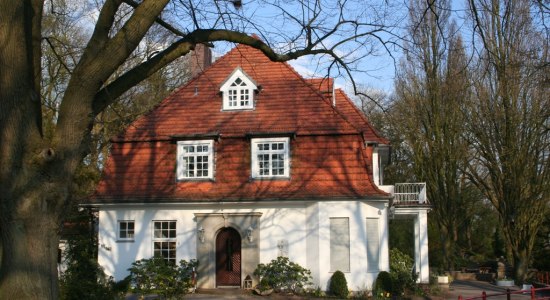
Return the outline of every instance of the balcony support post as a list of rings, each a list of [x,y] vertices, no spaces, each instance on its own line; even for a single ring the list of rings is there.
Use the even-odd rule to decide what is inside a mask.
[[[429,266],[428,243],[428,233],[427,214],[427,210],[420,210],[417,215],[415,219],[415,257],[416,269],[419,274],[418,282],[423,283],[429,283]]]

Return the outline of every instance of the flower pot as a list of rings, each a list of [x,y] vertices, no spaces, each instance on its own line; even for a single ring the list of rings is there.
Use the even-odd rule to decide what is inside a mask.
[[[437,276],[437,280],[438,284],[449,284],[449,281],[448,276]]]
[[[254,289],[254,292],[259,295],[263,296],[267,296],[271,294],[272,292],[273,294],[273,289],[271,289],[263,290],[263,291],[259,289]]]
[[[497,280],[496,283],[497,286],[505,287],[509,287],[514,286],[514,281],[512,280]]]

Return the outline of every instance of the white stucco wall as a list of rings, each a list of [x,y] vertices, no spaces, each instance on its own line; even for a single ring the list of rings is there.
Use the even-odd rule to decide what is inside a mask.
[[[113,276],[116,280],[120,280],[129,274],[127,270],[134,261],[145,258],[149,258],[153,256],[153,246],[152,242],[153,230],[153,220],[176,220],[177,244],[176,256],[178,261],[182,259],[188,260],[196,257],[196,248],[195,225],[193,211],[180,209],[176,209],[169,207],[148,208],[138,207],[126,207],[124,208],[113,208],[101,210],[99,214],[98,249],[98,262],[104,269],[107,274]],[[134,241],[117,241],[117,226],[119,220],[135,220],[135,236]]]
[[[387,225],[387,211],[384,203],[369,203],[357,201],[350,201],[348,202],[325,202],[319,203],[319,259],[319,274],[320,278],[319,285],[325,290],[332,274],[330,270],[330,218],[341,217],[348,217],[350,229],[350,272],[345,272],[348,287],[352,290],[358,290],[371,289],[374,280],[379,272],[367,272],[366,223],[367,218],[379,218],[380,258],[379,260],[380,264],[378,270],[389,270],[388,234]]]
[[[350,272],[345,273],[349,288],[353,290],[370,289],[378,272],[367,272],[366,229],[366,218],[379,218],[380,260],[379,270],[389,270],[388,247],[387,208],[383,202],[343,201],[332,201],[330,202],[281,202],[232,206],[224,203],[222,210],[219,204],[215,207],[195,206],[148,206],[104,207],[99,212],[99,242],[98,261],[108,275],[120,280],[128,275],[128,269],[135,260],[153,256],[152,239],[152,220],[175,220],[177,224],[177,243],[176,260],[196,258],[196,226],[194,213],[240,213],[261,212],[260,225],[260,261],[267,264],[279,254],[278,242],[287,241],[288,258],[293,261],[311,270],[315,286],[326,289],[331,275],[330,269],[330,217],[349,217],[350,233]],[[117,241],[117,224],[119,220],[135,220],[135,238],[133,242]]]

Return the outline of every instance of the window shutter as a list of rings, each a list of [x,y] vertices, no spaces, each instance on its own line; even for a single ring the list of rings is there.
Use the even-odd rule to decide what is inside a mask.
[[[379,250],[380,246],[379,227],[379,218],[366,218],[367,250],[367,271],[379,271]]]
[[[350,247],[349,224],[349,218],[330,218],[330,268],[331,272],[337,271],[348,272],[350,271]]]

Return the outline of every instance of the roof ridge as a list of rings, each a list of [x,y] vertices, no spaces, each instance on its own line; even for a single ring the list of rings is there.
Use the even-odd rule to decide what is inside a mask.
[[[191,89],[194,84],[210,84],[216,87],[217,81],[213,77],[217,77],[217,73],[209,74],[221,66],[236,64],[239,66],[246,65],[250,65],[252,72],[247,72],[243,69],[242,71],[252,78],[260,76],[261,68],[256,67],[254,62],[259,59],[267,63],[271,61],[258,49],[247,45],[239,44],[227,52],[197,75],[192,78],[187,82],[175,89],[161,101],[155,105],[147,112],[139,117],[134,121],[119,135],[114,137],[125,141],[127,136],[133,136],[137,137],[142,127],[147,125],[147,118],[154,118],[157,111],[164,110],[175,102],[179,101],[181,93],[187,93],[187,89]],[[320,79],[316,78],[306,79],[299,73],[287,62],[272,62],[279,63],[282,72],[287,72],[288,75],[293,74],[294,78],[290,77],[285,80],[290,81],[299,81],[302,87],[312,93],[311,97],[317,97],[321,101],[310,102],[328,113],[333,113],[334,115],[344,127],[340,130],[346,130],[346,132],[354,132],[361,133],[361,129],[354,125],[346,116],[346,114],[333,105],[332,99],[318,87],[311,84],[311,79]],[[325,81],[334,88],[334,78],[328,76],[320,78],[323,82]],[[330,95],[335,94],[331,90]],[[238,59],[234,63],[233,59]],[[348,127],[348,129],[343,128]]]
[[[329,108],[338,113],[342,119],[358,132],[362,132],[360,130],[345,118],[343,114],[336,110],[334,105],[333,105],[331,100],[326,97],[318,88],[313,87],[313,85],[297,71],[286,61],[281,63],[298,78],[303,82],[305,86],[306,86],[319,96],[323,102],[329,106]],[[250,49],[262,52],[260,50],[255,48],[247,45],[239,44],[237,46],[227,53],[227,54],[233,51],[238,48]],[[333,80],[332,85],[334,88],[334,78],[330,77],[321,77],[321,79],[326,80]],[[315,77],[311,79],[316,79],[320,77]]]

